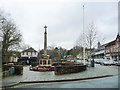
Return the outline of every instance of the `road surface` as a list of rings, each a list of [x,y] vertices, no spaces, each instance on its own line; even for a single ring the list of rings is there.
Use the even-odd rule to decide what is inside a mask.
[[[118,76],[117,75],[115,76],[107,77],[96,79],[83,80],[79,81],[64,82],[59,82],[45,83],[38,83],[24,84],[19,85],[12,87],[15,88],[23,88],[22,90],[24,90],[24,88],[113,88],[118,88]]]

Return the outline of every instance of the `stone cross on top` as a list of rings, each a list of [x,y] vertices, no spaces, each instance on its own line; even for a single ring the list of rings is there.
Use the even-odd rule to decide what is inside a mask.
[[[47,26],[45,24],[44,29],[45,27],[45,33],[47,33],[46,30]]]

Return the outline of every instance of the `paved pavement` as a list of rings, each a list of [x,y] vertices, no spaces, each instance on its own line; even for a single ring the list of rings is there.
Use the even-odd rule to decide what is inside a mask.
[[[87,78],[92,77],[96,77],[110,75],[118,75],[118,68],[120,67],[114,66],[107,66],[95,65],[95,67],[91,67],[87,68],[87,70],[82,72],[71,74],[60,75],[56,75],[55,76],[54,71],[50,72],[41,72],[33,71],[29,71],[29,67],[24,67],[23,71],[23,75],[17,76],[12,76],[5,78],[1,81],[3,81],[3,84],[2,82],[3,86],[7,86],[15,83],[22,82],[39,81],[58,80],[73,79]]]

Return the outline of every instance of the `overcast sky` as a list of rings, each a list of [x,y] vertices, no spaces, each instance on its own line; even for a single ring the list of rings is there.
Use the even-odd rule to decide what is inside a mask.
[[[111,41],[115,39],[118,32],[118,0],[104,0],[100,3],[101,0],[97,0],[100,2],[93,1],[94,0],[87,2],[82,2],[82,0],[0,0],[0,8],[6,12],[6,13],[10,13],[11,17],[15,22],[21,32],[23,36],[24,42],[25,43],[31,46],[37,50],[42,49],[44,49],[43,48],[44,26],[47,25],[48,39],[48,46],[50,46],[54,44],[56,46],[61,46],[64,48],[68,49],[72,48],[75,44],[75,42],[82,32],[83,28],[82,26],[83,24],[83,4],[85,7],[85,11],[84,9],[85,17],[85,27],[87,27],[91,22],[95,22],[94,23],[101,35],[105,37],[105,41],[101,43],[103,43]]]

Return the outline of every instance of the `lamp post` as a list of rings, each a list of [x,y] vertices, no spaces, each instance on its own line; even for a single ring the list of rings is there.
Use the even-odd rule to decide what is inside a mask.
[[[117,60],[119,63],[120,59],[120,55],[119,57],[120,49],[120,37],[118,33],[117,40]]]
[[[118,40],[118,55],[117,60],[119,63],[120,59],[120,53],[119,55],[120,51],[120,45]]]
[[[84,16],[84,4],[83,6],[83,61],[84,65],[86,65],[85,56],[85,46],[84,42],[85,44],[85,39],[84,34],[85,36],[84,29],[84,21],[85,23]]]

